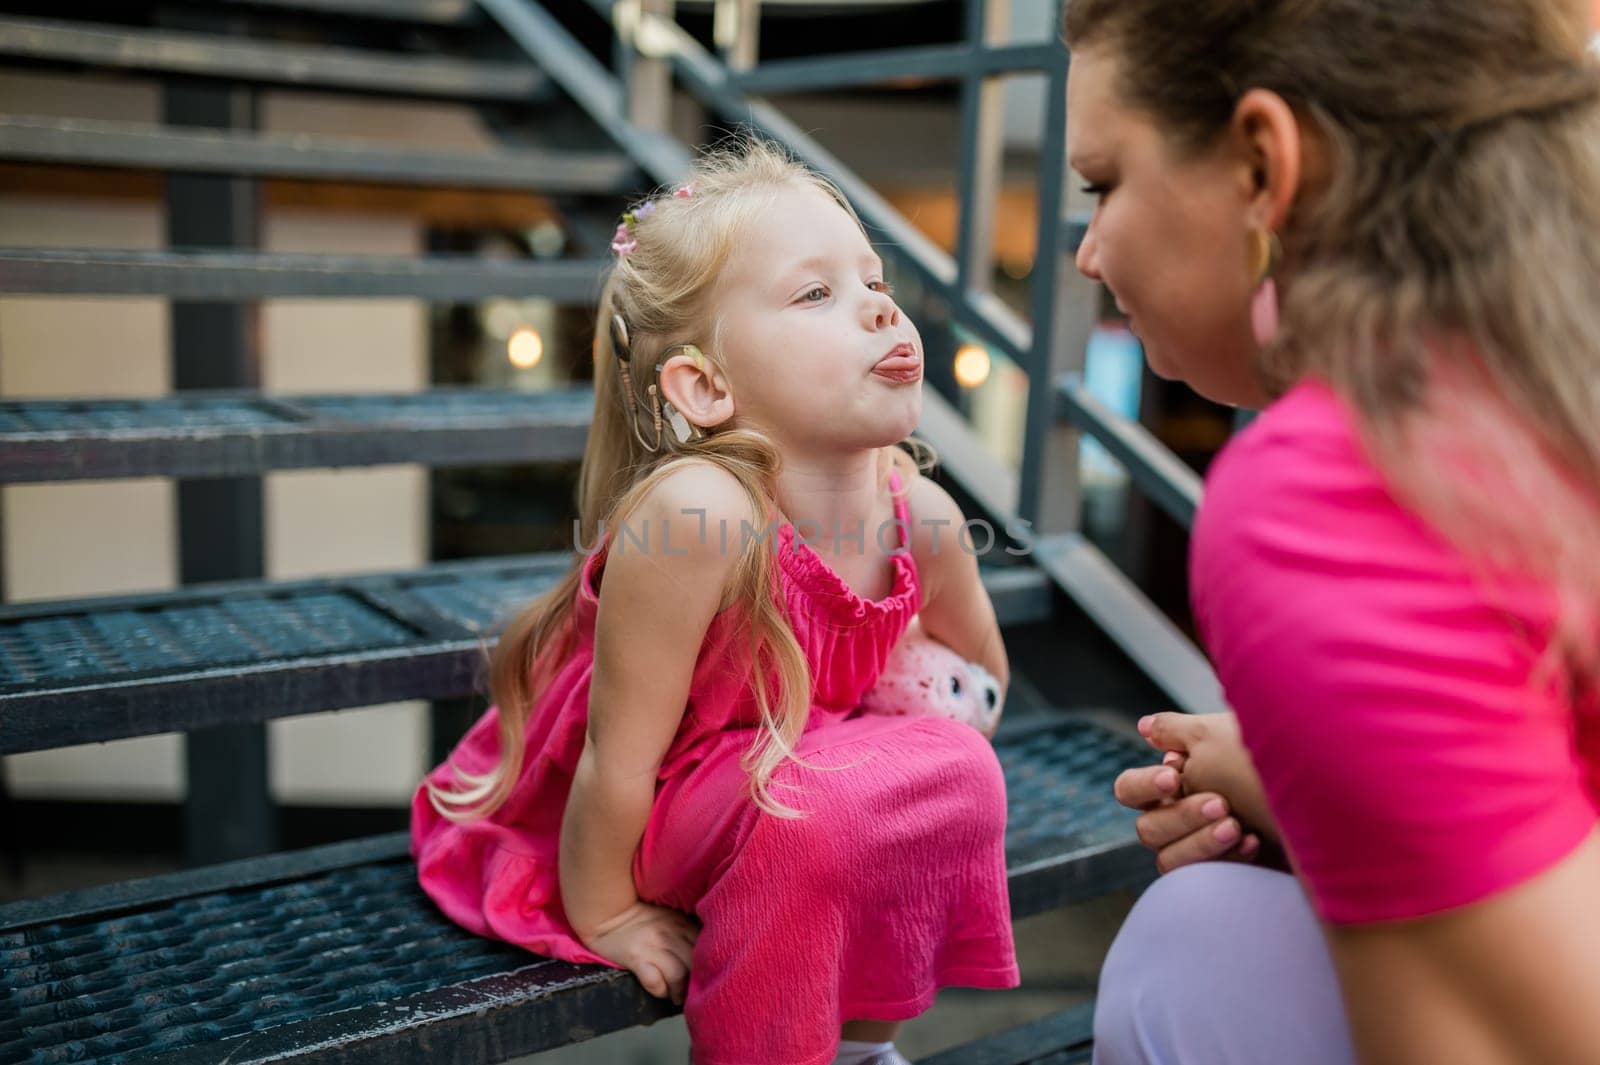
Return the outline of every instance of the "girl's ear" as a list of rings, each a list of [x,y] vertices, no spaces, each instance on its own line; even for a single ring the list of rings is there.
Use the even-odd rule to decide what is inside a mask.
[[[703,428],[711,428],[725,423],[734,413],[733,396],[726,378],[713,361],[691,346],[683,346],[664,363],[660,372],[660,387],[664,399],[669,402],[692,423]]]

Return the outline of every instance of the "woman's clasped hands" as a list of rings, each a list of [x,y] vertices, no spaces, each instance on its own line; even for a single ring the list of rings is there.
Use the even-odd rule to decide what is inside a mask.
[[[1156,854],[1158,871],[1166,873],[1188,864],[1220,858],[1253,862],[1260,856],[1264,843],[1275,844],[1279,838],[1261,784],[1242,741],[1236,717],[1231,713],[1196,715],[1168,712],[1141,718],[1138,732],[1164,756],[1160,764],[1126,770],[1115,780],[1114,795],[1121,804],[1142,812],[1135,825],[1139,840]]]

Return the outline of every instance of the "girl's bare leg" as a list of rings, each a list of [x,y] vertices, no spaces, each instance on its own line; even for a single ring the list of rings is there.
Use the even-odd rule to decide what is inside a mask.
[[[895,1022],[864,1020],[853,1020],[843,1024],[841,1028],[841,1038],[861,1042],[893,1042],[903,1022]]]

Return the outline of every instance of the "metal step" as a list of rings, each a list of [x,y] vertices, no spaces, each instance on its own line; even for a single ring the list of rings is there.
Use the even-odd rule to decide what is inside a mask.
[[[917,1065],[1090,1065],[1093,1058],[1093,1036],[1094,1004],[1090,1002],[1045,1017],[1014,1029],[1002,1032],[952,1048],[920,1061]]]
[[[464,21],[475,15],[475,0],[220,0],[225,4],[237,7],[264,7],[292,9],[322,15],[340,15],[428,23],[452,23]]]
[[[646,995],[628,972],[552,961],[465,932],[447,921],[420,891],[403,833],[0,907],[0,985],[17,1008],[0,1020],[0,1061],[176,1064],[227,1061],[234,1065],[285,1061],[372,1065],[417,1061],[500,1061],[666,1017],[677,1010]],[[1153,863],[1134,838],[1133,816],[1111,798],[1111,782],[1122,769],[1152,760],[1144,745],[1081,720],[1059,717],[995,741],[1008,790],[1007,862],[1016,918],[1153,878]],[[1020,1041],[1009,1056],[937,1058],[938,1065],[1020,1065],[1058,1059],[1023,1056]],[[1083,1034],[1079,1023],[1031,1033],[1030,1047]],[[1037,870],[1050,869],[1049,891]]]
[[[406,572],[293,582],[218,582],[153,594],[19,604],[0,607],[0,755],[412,699],[439,699],[471,695],[499,620],[532,600],[565,574],[573,555],[560,553],[439,564]],[[986,573],[985,581],[1003,625],[1048,619],[1055,603],[1044,575],[1018,566]]]
[[[220,37],[208,34],[18,17],[0,18],[0,54],[34,62],[62,63],[114,70],[209,77],[238,82],[296,86],[311,89],[475,101],[532,102],[548,90],[548,80],[531,62],[463,60],[441,55],[395,53]]]
[[[583,387],[530,393],[486,388],[442,388],[419,393],[288,396],[270,397],[249,391],[192,392],[151,399],[0,401],[0,483],[15,483],[162,476],[193,478],[255,475],[270,470],[414,463],[437,467],[477,464],[563,462],[581,459],[593,408],[593,390]]]
[[[132,123],[0,114],[0,159],[22,162],[148,169],[175,172],[232,174],[260,178],[289,178],[491,189],[517,189],[553,194],[619,195],[639,187],[637,167],[619,153],[532,152],[442,152],[397,148],[376,142],[293,134],[184,129]]]
[[[474,257],[356,257],[189,250],[133,250],[0,248],[0,294],[127,296],[153,296],[192,301],[246,301],[273,298],[415,298],[438,302],[476,302],[495,296],[519,298],[542,297],[570,306],[595,303],[608,262],[596,260],[502,261]]]

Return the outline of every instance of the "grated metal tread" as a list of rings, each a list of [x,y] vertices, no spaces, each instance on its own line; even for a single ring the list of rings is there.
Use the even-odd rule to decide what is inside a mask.
[[[174,76],[209,77],[238,82],[288,85],[310,89],[415,97],[529,103],[548,95],[548,80],[531,62],[470,60],[423,52],[405,53],[229,37],[207,34],[88,22],[18,17],[0,17],[0,54],[36,63],[65,64]]]
[[[0,752],[9,753],[414,698],[438,698],[471,694],[485,639],[501,616],[530,600],[561,577],[569,556],[552,554],[444,565],[405,573],[298,582],[235,582],[201,585],[161,594],[0,607]],[[448,611],[428,605],[443,598],[451,602]]]
[[[166,593],[0,606],[0,755],[410,699],[466,696],[480,687],[484,656],[501,619],[556,582],[571,564],[571,552],[440,564],[406,572],[291,582],[233,582],[197,585]],[[1053,609],[1052,593],[1042,573],[1018,567],[986,571],[985,580],[1003,624],[1043,620]]]
[[[123,296],[151,296],[183,300],[236,302],[280,298],[412,298],[437,302],[475,302],[492,297],[543,297],[571,307],[595,303],[607,264],[599,260],[496,260],[467,255],[442,255],[418,257],[318,255],[194,249],[135,250],[112,249],[0,248],[0,294]]]
[[[445,920],[417,888],[403,833],[366,841],[0,907],[0,1065],[51,1065],[58,1062],[252,1062],[289,1059],[345,1062],[498,1061],[666,1016],[671,1010],[645,996],[625,973],[550,961],[463,932]],[[1055,716],[996,740],[1012,803],[1007,849],[1014,893],[1047,850],[1056,858],[1058,906],[1091,882],[1095,893],[1148,878],[1154,872],[1132,836],[1132,813],[1114,804],[1109,785],[1121,768],[1151,761],[1143,744],[1083,720]],[[1124,853],[1116,864],[1105,860],[1112,849]],[[1037,882],[1026,894],[1042,900]]]
[[[485,189],[535,190],[544,194],[622,195],[638,188],[637,167],[616,152],[577,152],[548,150],[432,151],[350,138],[214,129],[192,129],[136,123],[26,115],[0,115],[0,159],[37,163],[150,169],[187,173],[221,173],[255,177],[346,181]]]
[[[1092,1065],[1094,1004],[1089,1002],[1047,1016],[1014,1029],[1000,1032],[950,1049],[920,1061],[917,1065]]]
[[[589,387],[530,392],[483,388],[441,388],[419,393],[292,396],[270,396],[244,391],[191,392],[157,398],[0,401],[0,483],[12,483],[156,476],[209,477],[249,475],[277,469],[337,467],[407,462],[439,467],[467,464],[561,462],[581,459],[594,402]]]
[[[226,4],[237,6],[256,6],[295,9],[320,15],[346,15],[366,18],[433,23],[455,23],[471,18],[474,13],[474,0],[221,0]]]

